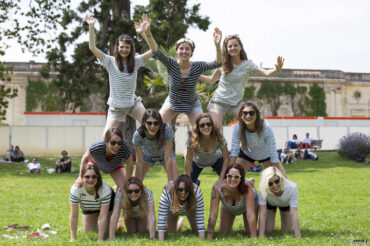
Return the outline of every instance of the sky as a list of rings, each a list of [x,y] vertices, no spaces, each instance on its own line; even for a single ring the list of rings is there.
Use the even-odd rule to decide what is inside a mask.
[[[221,28],[224,37],[231,34],[238,34],[242,41],[248,57],[258,65],[267,68],[274,67],[278,55],[283,56],[285,60],[284,68],[297,69],[321,69],[340,70],[346,72],[359,72],[370,73],[370,0],[364,0],[225,0],[189,0],[187,4],[201,3],[200,15],[210,17],[211,24],[206,32],[190,27],[186,36],[194,41],[196,46],[192,59],[195,61],[200,60],[208,61],[214,59],[216,52],[213,43],[212,33],[215,27]],[[26,61],[33,60],[37,62],[45,62],[45,56],[32,57],[29,53],[22,54],[17,44],[12,44],[12,46],[1,59],[5,61]],[[147,5],[149,0],[131,0],[131,5]]]

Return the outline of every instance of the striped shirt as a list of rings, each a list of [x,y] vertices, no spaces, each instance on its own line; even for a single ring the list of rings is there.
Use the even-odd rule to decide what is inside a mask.
[[[107,158],[106,153],[106,143],[102,141],[99,141],[94,143],[90,146],[89,151],[90,152],[92,161],[97,165],[99,169],[105,173],[109,173],[117,168],[122,165],[124,165],[124,163],[128,158],[130,155],[130,151],[128,146],[126,142],[124,140],[123,143],[124,143],[119,150],[117,154],[113,155],[113,157],[109,158]]]
[[[164,188],[160,199],[158,217],[158,232],[166,232],[166,221],[168,216],[174,215],[172,209],[172,203],[173,195],[168,193]],[[198,232],[205,232],[204,219],[204,207],[202,193],[199,187],[197,186],[193,189],[196,197],[196,203],[195,214],[194,214],[196,221]],[[182,216],[187,215],[186,208],[186,203],[181,206],[180,207],[179,211],[176,215]]]
[[[73,204],[79,204],[80,208],[84,211],[93,211],[100,210],[101,206],[104,205],[108,204],[109,205],[111,200],[112,190],[107,184],[103,182],[102,186],[100,187],[98,191],[99,199],[95,200],[95,194],[93,195],[89,194],[83,186],[79,188],[75,185],[72,186],[70,192],[70,203]]]
[[[165,143],[160,150],[159,148],[158,150],[158,144],[157,140],[151,140],[146,137],[145,138],[145,134],[144,129],[140,128],[135,131],[132,141],[135,146],[142,146],[143,155],[144,159],[150,159],[154,161],[160,161],[164,159],[165,149]],[[166,123],[165,128],[165,141],[168,142],[174,139],[174,133],[172,127]]]
[[[127,67],[125,64],[123,73],[119,69],[116,64],[114,56],[110,56],[104,53],[101,64],[107,69],[109,75],[109,79],[110,91],[109,98],[107,104],[113,107],[122,108],[128,108],[134,105],[134,101],[137,79],[137,75],[139,67],[145,66],[144,55],[140,55],[135,57],[135,67],[132,73],[127,73]]]
[[[149,205],[154,204],[154,200],[152,191],[150,189],[146,188],[145,189],[147,204]],[[136,206],[131,208],[131,213],[132,217],[136,217],[135,218],[139,217],[139,209],[140,209],[139,205]],[[122,198],[122,190],[118,190],[120,191],[117,191],[114,202],[116,204],[120,203]]]
[[[298,192],[297,185],[293,182],[286,179],[285,178],[284,185],[284,190],[282,195],[278,197],[279,196],[276,196],[272,193],[268,193],[267,197],[263,199],[263,197],[260,190],[259,192],[258,201],[259,205],[266,205],[266,200],[270,205],[280,207],[286,207],[288,206],[296,208],[298,207]]]
[[[197,166],[201,168],[205,168],[211,166],[216,163],[218,159],[222,157],[222,149],[227,146],[227,141],[226,143],[225,137],[222,143],[217,141],[215,145],[210,151],[203,151],[199,145],[194,153],[193,151],[193,161]],[[186,147],[191,147],[191,139],[188,135],[188,137],[186,141]]]
[[[196,86],[199,77],[204,71],[216,68],[220,66],[216,61],[212,62],[192,62],[191,68],[186,76],[182,76],[179,65],[175,59],[171,57],[167,56],[158,48],[158,51],[153,53],[154,57],[160,60],[167,68],[168,75],[169,79],[169,94],[170,104],[171,109],[177,112],[187,113],[191,111],[198,99],[198,95],[196,92]],[[181,78],[182,79],[186,80],[182,83],[180,82]],[[182,84],[183,89],[179,88]]]
[[[240,149],[246,155],[252,159],[257,160],[263,160],[270,157],[271,162],[275,163],[279,162],[278,156],[276,148],[275,140],[272,128],[268,122],[264,120],[263,130],[262,130],[260,138],[256,133],[252,133],[246,130],[245,133],[247,140],[248,148],[247,150],[241,149],[241,142],[239,134],[240,128],[239,123],[235,124],[233,130],[232,136],[231,157],[238,157],[239,151]]]

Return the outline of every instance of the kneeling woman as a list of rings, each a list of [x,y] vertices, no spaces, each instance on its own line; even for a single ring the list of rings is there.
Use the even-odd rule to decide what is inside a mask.
[[[281,229],[284,231],[294,231],[296,238],[301,238],[300,229],[297,212],[298,202],[298,193],[297,186],[294,182],[287,180],[279,170],[275,167],[268,167],[262,172],[259,187],[259,208],[260,212],[259,225],[259,237],[263,237],[266,232],[270,232],[274,230],[277,207],[279,207],[281,219]]]
[[[126,228],[128,233],[146,232],[149,230],[150,239],[155,239],[156,222],[153,195],[151,190],[144,187],[141,181],[136,177],[130,177],[124,186],[123,191],[119,189],[117,192],[115,203],[116,204],[120,203],[122,198],[122,208],[124,220]],[[117,224],[120,212],[120,208],[117,210],[115,206],[112,216],[112,220]]]
[[[191,226],[192,231],[198,234],[199,238],[205,238],[204,216],[204,212],[202,192],[199,187],[194,185],[188,175],[181,175],[176,179],[173,192],[168,192],[164,188],[160,199],[158,219],[158,237],[160,241],[164,240],[166,231],[171,232],[176,232],[178,217],[186,215]]]
[[[152,167],[156,162],[160,162],[164,166],[167,173],[168,181],[173,183],[173,181],[178,177],[178,172],[175,155],[172,149],[173,145],[174,133],[171,126],[163,123],[162,118],[158,111],[155,109],[147,109],[144,114],[142,120],[142,125],[135,131],[132,141],[135,147],[136,155],[136,164],[135,176],[143,180],[150,167]]]
[[[214,126],[213,121],[209,114],[203,113],[196,118],[195,124],[186,141],[187,151],[185,157],[185,173],[191,176],[192,182],[198,185],[201,183],[198,178],[203,169],[207,167],[212,167],[214,171],[216,171],[219,176],[219,180],[222,181],[229,162],[229,155],[226,142],[219,129]]]
[[[81,207],[83,215],[83,223],[84,231],[98,231],[98,240],[102,241],[106,232],[107,234],[110,227],[115,229],[116,225],[114,223],[110,225],[110,214],[113,209],[113,205],[115,193],[113,192],[112,188],[102,181],[101,175],[97,166],[93,164],[87,164],[82,167],[81,174],[83,186],[79,188],[77,185],[73,185],[70,192],[70,202],[71,206],[70,221],[70,235],[71,241],[76,239],[78,219],[78,204]]]
[[[232,164],[227,168],[225,178],[227,179],[221,187],[214,186],[212,191],[210,212],[210,216],[208,226],[207,238],[212,240],[217,219],[220,199],[221,200],[220,229],[221,234],[230,232],[236,216],[242,214],[244,223],[245,230],[253,237],[255,238],[257,233],[257,224],[256,220],[257,216],[257,203],[256,205],[257,198],[250,182],[245,183],[245,172],[243,167],[239,164]]]

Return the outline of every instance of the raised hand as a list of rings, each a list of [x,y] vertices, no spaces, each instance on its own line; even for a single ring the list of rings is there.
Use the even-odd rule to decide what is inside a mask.
[[[151,20],[148,16],[147,14],[143,14],[142,17],[142,21],[141,19],[143,31],[148,32],[150,31],[151,24]]]
[[[89,25],[94,25],[95,21],[95,20],[93,16],[86,15],[85,20]]]
[[[277,59],[277,64],[275,64],[275,67],[277,71],[281,71],[282,68],[284,63],[285,59],[280,56],[278,56]]]
[[[222,33],[220,29],[216,27],[214,30],[213,37],[214,41],[216,45],[220,45],[220,44],[222,37]]]

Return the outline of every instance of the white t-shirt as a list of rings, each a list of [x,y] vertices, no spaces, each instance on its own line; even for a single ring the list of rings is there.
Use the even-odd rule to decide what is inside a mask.
[[[103,182],[102,187],[99,188],[98,193],[99,197],[96,201],[95,197],[95,193],[94,195],[89,194],[83,186],[79,188],[75,185],[72,186],[70,192],[70,203],[73,204],[79,204],[82,210],[85,211],[95,211],[100,210],[101,206],[106,204],[110,204],[111,200],[112,190],[110,186]]]
[[[36,169],[41,169],[41,164],[39,163],[35,163],[31,162],[29,163],[28,163],[27,167],[29,170]]]
[[[270,205],[280,207],[286,207],[288,206],[296,208],[298,207],[298,192],[297,185],[293,182],[286,179],[285,178],[284,187],[284,191],[282,195],[278,197],[273,194],[268,193],[268,194],[265,200],[259,190],[258,201],[259,205],[267,205],[266,200]]]

